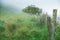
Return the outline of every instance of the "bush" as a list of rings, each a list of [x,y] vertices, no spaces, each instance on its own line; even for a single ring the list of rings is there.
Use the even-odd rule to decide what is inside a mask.
[[[31,38],[29,39],[34,40],[41,40],[42,35],[41,34],[40,32],[36,31],[31,31],[31,35],[30,33]]]
[[[60,24],[57,24],[55,35],[55,38],[56,40],[60,40]]]
[[[5,26],[4,23],[5,25],[4,21],[0,20],[0,32],[4,32],[5,30]]]

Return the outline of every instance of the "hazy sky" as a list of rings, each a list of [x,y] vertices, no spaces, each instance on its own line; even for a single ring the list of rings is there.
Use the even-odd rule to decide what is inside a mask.
[[[52,10],[54,9],[58,9],[58,14],[60,17],[60,0],[2,0],[2,3],[7,4],[5,5],[13,6],[19,9],[22,8],[26,7],[27,6],[33,4],[31,5],[35,5],[40,8],[43,8],[43,10],[48,12],[49,15],[52,15]]]

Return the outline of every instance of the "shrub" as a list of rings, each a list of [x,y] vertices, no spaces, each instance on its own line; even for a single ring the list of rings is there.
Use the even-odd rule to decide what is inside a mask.
[[[4,21],[0,20],[0,32],[4,32],[5,30],[5,26],[4,23],[5,25]]]

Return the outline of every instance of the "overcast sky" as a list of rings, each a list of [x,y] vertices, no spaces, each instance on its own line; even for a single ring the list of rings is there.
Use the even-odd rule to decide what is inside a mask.
[[[18,9],[23,8],[27,6],[33,4],[31,5],[36,5],[38,7],[43,9],[43,10],[48,12],[48,14],[52,16],[52,10],[54,9],[58,9],[58,14],[60,17],[60,0],[2,0],[2,3],[5,5],[7,5],[15,7]]]

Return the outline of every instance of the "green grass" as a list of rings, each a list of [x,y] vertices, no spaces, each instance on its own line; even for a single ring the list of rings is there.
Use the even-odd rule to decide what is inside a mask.
[[[23,16],[19,15],[21,16],[17,15],[3,15],[5,16],[1,16],[0,19],[0,40],[48,40],[48,33],[47,26],[45,25],[38,24],[42,22],[39,22],[39,18],[38,20],[37,16],[29,15],[21,15]],[[56,35],[56,40],[60,40],[59,37],[60,37],[59,34],[60,32],[57,28]],[[60,25],[59,23],[58,26],[59,25]],[[60,28],[59,26],[58,27]]]

